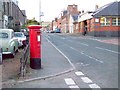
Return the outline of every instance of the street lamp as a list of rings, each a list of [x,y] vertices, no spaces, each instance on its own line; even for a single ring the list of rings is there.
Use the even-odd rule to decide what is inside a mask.
[[[39,0],[39,22],[41,25],[41,0]]]
[[[41,12],[41,0],[39,0],[39,21],[40,25],[42,21],[41,20],[41,16],[44,16],[43,12]]]

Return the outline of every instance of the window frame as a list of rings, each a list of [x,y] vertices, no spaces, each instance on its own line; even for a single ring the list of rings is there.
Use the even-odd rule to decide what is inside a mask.
[[[112,26],[120,26],[120,17],[112,17]],[[115,20],[115,22],[113,22]],[[113,19],[115,19],[113,20]]]
[[[101,27],[102,26],[110,26],[110,20],[111,22],[110,17],[101,17],[100,20]],[[104,19],[102,23],[102,18]],[[107,22],[107,20],[108,20],[108,21]],[[108,22],[109,22],[109,23],[108,24]]]

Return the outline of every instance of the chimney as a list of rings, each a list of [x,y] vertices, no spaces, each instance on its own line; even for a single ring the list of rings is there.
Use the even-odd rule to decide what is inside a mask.
[[[81,11],[79,11],[79,14],[81,14]]]
[[[82,13],[84,13],[84,10],[82,10]]]
[[[100,7],[98,5],[95,5],[95,10],[96,10]]]

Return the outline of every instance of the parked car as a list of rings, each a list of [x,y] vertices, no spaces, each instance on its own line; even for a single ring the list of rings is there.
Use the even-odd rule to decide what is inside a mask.
[[[0,44],[0,64],[2,64],[2,48]],[[0,43],[1,43],[1,42],[0,41]]]
[[[2,54],[8,54],[12,55],[13,59],[15,55],[18,50],[18,39],[14,37],[14,31],[11,29],[0,29],[0,41],[1,43],[0,44],[2,48]]]
[[[26,30],[28,29],[21,29],[20,32],[23,32],[26,37],[29,37],[29,31]]]
[[[61,33],[60,29],[56,28],[54,32],[57,33]]]
[[[50,33],[55,33],[55,31],[51,30]]]
[[[19,47],[23,47],[27,45],[26,44],[27,39],[23,32],[15,32],[15,36],[18,40],[19,44]]]

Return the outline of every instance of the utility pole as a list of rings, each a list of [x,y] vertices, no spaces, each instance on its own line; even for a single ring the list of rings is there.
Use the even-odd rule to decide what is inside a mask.
[[[39,0],[39,22],[41,26],[41,0]]]

